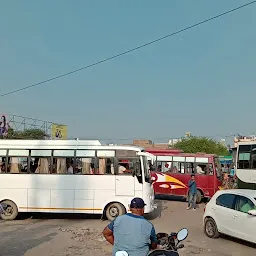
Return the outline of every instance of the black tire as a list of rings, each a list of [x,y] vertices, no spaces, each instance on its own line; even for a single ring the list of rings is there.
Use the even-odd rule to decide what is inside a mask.
[[[208,218],[205,220],[204,229],[204,233],[210,238],[217,238],[221,235],[220,234],[217,227],[216,223],[212,218]]]
[[[202,199],[202,193],[198,190],[197,189],[196,198],[196,203],[199,204],[201,203]]]
[[[9,220],[7,221],[13,220],[17,217],[18,213],[18,209],[16,205],[13,201],[9,200],[5,200],[0,203],[4,205],[5,205],[4,210],[5,210],[3,214],[2,212],[0,215],[0,218],[3,220]]]
[[[154,250],[156,251],[152,251],[149,255],[148,253],[148,256],[157,256],[161,255],[170,256],[179,256],[178,252],[173,251],[159,250]]]
[[[114,220],[117,217],[125,214],[126,212],[126,210],[122,204],[115,202],[116,203],[112,203],[107,206],[105,216],[106,214],[106,218],[110,221]]]

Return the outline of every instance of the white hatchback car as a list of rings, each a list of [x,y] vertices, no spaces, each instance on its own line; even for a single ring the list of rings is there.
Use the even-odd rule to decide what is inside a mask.
[[[220,233],[254,243],[256,243],[256,237],[255,233],[256,227],[256,190],[236,189],[230,190],[221,190],[215,193],[209,202],[205,207],[205,212],[203,217],[204,223],[204,231],[207,236],[211,238],[217,238]]]

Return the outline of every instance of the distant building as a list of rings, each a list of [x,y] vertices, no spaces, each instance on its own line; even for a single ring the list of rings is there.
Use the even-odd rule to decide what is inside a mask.
[[[238,144],[238,142],[245,142],[256,141],[256,136],[254,135],[252,136],[239,136],[234,138],[234,148],[237,148]]]
[[[140,147],[147,149],[153,149],[151,148],[160,149],[169,149],[170,147],[174,147],[172,146],[180,140],[177,139],[173,140],[169,140],[169,143],[155,143],[151,140],[141,140],[137,139],[139,140],[133,140],[133,144],[132,145]]]

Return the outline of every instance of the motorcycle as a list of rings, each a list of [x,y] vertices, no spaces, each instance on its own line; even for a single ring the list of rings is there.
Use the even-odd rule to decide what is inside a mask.
[[[169,235],[166,233],[158,233],[157,236],[158,241],[158,245],[160,245],[161,249],[157,249],[149,253],[148,256],[177,256],[179,255],[178,250],[184,248],[184,244],[181,244],[181,242],[185,240],[187,238],[188,234],[188,230],[186,228],[182,228],[178,233],[174,233],[174,232]]]
[[[178,233],[171,233],[170,235],[166,233],[158,233],[157,236],[158,244],[161,249],[157,249],[149,253],[148,256],[179,256],[178,250],[184,248],[184,244],[179,243],[183,241],[187,238],[188,234],[188,230],[186,228],[182,228]],[[116,252],[115,256],[129,256],[127,252],[123,251],[118,251],[120,252]]]

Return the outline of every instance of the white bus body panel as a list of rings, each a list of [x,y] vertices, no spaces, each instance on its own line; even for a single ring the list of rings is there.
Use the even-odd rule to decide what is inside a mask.
[[[120,202],[128,209],[131,198],[136,197],[140,197],[144,198],[147,205],[146,213],[153,211],[152,202],[152,191],[149,186],[145,186],[144,192],[142,188],[144,186],[138,182],[137,178],[127,175],[83,175],[27,174],[1,174],[0,197],[0,201],[7,199],[12,200],[17,206],[20,212],[48,212],[79,213],[102,213],[106,205],[111,202]]]

